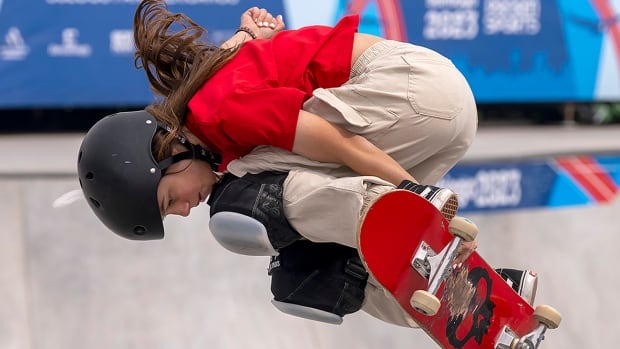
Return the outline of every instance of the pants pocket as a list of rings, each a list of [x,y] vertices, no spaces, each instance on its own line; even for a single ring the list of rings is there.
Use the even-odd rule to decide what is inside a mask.
[[[421,115],[426,116],[449,120],[453,119],[462,111],[467,90],[469,88],[461,74],[453,64],[446,59],[429,60],[425,59],[412,61],[411,57],[403,56],[403,60],[410,66],[408,82],[408,99],[415,112]]]

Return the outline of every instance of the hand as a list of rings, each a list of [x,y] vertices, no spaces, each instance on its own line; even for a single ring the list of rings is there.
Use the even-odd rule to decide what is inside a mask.
[[[470,254],[474,252],[477,247],[477,243],[476,240],[472,240],[474,241],[468,242],[463,241],[460,246],[457,252],[457,256],[455,259],[454,264],[457,265],[462,263],[468,258]]]
[[[252,30],[258,39],[269,39],[277,32],[283,30],[285,26],[282,15],[279,15],[275,17],[265,9],[260,9],[257,7],[253,7],[243,13],[241,17],[240,26],[244,26]]]

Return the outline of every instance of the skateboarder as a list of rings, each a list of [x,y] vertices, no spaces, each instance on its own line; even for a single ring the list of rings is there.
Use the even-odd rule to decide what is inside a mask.
[[[312,227],[327,218],[304,207],[322,205],[321,195],[333,193],[349,194],[352,184],[354,195],[342,195],[341,206],[350,217],[358,213],[372,189],[393,188],[405,180],[409,187],[435,204],[450,219],[456,210],[455,197],[451,191],[431,186],[463,156],[473,139],[477,123],[475,102],[466,81],[449,60],[433,51],[413,45],[357,34],[357,17],[344,18],[335,28],[311,27],[278,36],[269,41],[253,40],[258,29],[251,10],[245,13],[231,49],[221,49],[184,40],[204,31],[188,18],[167,13],[162,1],[142,1],[136,14],[135,33],[139,59],[148,74],[153,90],[165,98],[145,111],[107,117],[90,130],[81,146],[78,164],[80,183],[91,207],[101,221],[117,234],[132,239],[163,238],[162,217],[168,214],[188,215],[191,208],[210,197],[213,212],[231,209],[226,202],[258,203],[249,213],[266,225],[275,248],[282,249],[305,237],[313,242],[330,241],[349,248],[355,248],[350,231],[324,230],[330,233],[324,237]],[[185,30],[179,37],[181,45],[168,47],[170,21],[181,17]],[[354,227],[358,222],[339,215],[343,209],[330,212],[334,222]],[[214,185],[227,190],[221,196],[210,195]],[[186,58],[170,60],[168,49],[180,49],[171,56]],[[233,84],[241,77],[254,85]],[[277,77],[276,81],[257,81],[264,76]],[[300,72],[291,62],[307,64]],[[367,181],[378,182],[367,191],[365,187]],[[195,76],[211,76],[207,81],[195,80]],[[316,184],[305,180],[310,177],[321,180]],[[351,49],[351,55],[343,55],[343,48]],[[230,95],[222,95],[230,82]],[[174,75],[197,71],[193,76]],[[242,187],[248,179],[252,185]]]
[[[337,177],[309,169],[299,168],[286,172],[266,171],[236,175],[231,172],[215,175],[210,168],[211,157],[201,148],[180,138],[178,147],[191,149],[173,154],[180,172],[168,173],[160,179],[187,191],[197,203],[207,197],[198,191],[191,190],[196,183],[210,183],[215,185],[209,199],[212,215],[222,212],[238,212],[254,218],[266,227],[272,247],[280,252],[280,259],[272,262],[272,290],[277,301],[319,310],[339,316],[358,310],[363,305],[365,311],[389,322],[405,326],[415,326],[414,322],[375,284],[370,280],[359,262],[355,248],[355,236],[361,212],[373,197],[387,190],[393,190],[396,186],[377,177],[365,176]],[[158,172],[167,162],[155,163],[151,153],[151,144],[158,127],[153,116],[144,111],[111,115],[97,123],[87,134],[80,149],[78,164],[80,183],[91,208],[112,231],[133,239],[163,238],[161,208],[156,204],[151,206],[144,203],[158,202],[156,192],[159,183]],[[331,304],[328,294],[336,295],[354,293],[341,299],[349,299],[354,305],[346,307],[346,313]],[[516,288],[525,289],[533,295],[535,288],[535,277],[528,273],[523,273],[531,278],[524,284],[519,276],[514,278]],[[248,167],[264,154],[258,153],[228,167],[236,172],[242,165]],[[405,180],[400,187],[414,190],[421,187]],[[290,291],[298,289],[300,285],[304,285],[305,293]],[[266,153],[278,155],[277,150],[270,149]],[[330,259],[316,257],[329,254]],[[323,282],[322,277],[336,282]],[[273,162],[277,162],[278,156],[272,156]],[[154,231],[161,231],[161,235],[154,235]],[[290,153],[279,156],[296,156]],[[177,171],[173,166],[167,168]]]

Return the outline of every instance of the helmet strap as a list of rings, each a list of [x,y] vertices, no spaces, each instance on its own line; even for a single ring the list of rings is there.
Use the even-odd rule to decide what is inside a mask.
[[[163,160],[158,163],[158,167],[163,171],[173,164],[178,162],[182,160],[190,159],[194,159],[194,155],[193,151],[188,150],[171,156]]]
[[[178,155],[188,153],[193,157],[200,160],[205,161],[209,163],[213,171],[218,171],[219,166],[222,162],[222,158],[220,154],[215,153],[205,149],[199,145],[191,143],[183,137],[178,136],[177,138],[182,145],[186,147],[188,151],[181,153],[175,155]]]
[[[217,171],[222,161],[221,155],[213,152],[202,147],[200,145],[191,143],[184,137],[180,135],[175,135],[177,141],[189,151],[178,153],[170,157],[159,162],[158,164],[162,171],[171,165],[182,160],[195,158],[209,163],[213,171]],[[158,122],[158,126],[166,131],[171,132],[171,128],[162,123]]]

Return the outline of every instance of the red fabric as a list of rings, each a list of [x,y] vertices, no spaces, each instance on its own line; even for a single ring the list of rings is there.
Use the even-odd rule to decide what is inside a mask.
[[[253,40],[243,44],[236,56],[210,78],[188,102],[187,127],[213,150],[223,155],[222,170],[231,161],[248,153],[257,145],[269,145],[292,150],[298,116],[304,101],[310,97],[314,89],[340,86],[349,79],[354,34],[358,29],[359,16],[349,16],[341,19],[335,27],[312,26],[294,30],[282,31],[269,40]]]

